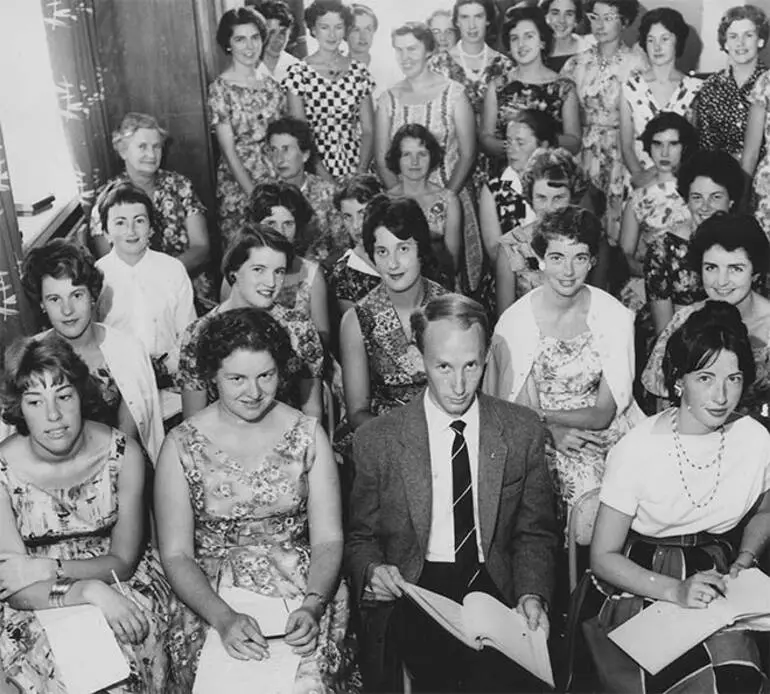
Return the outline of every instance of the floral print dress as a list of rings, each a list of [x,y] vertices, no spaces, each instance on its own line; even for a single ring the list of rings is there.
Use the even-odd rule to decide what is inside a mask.
[[[756,169],[753,181],[756,205],[755,216],[761,225],[766,234],[770,237],[770,151],[766,150]],[[751,104],[761,104],[766,110],[764,129],[764,142],[770,141],[770,72],[766,71],[759,76],[749,97]]]
[[[331,291],[338,301],[343,300],[355,303],[359,301],[381,283],[381,277],[378,272],[357,255],[353,249],[348,249],[334,265],[331,272],[329,281]]]
[[[278,83],[267,75],[254,86],[240,85],[224,79],[220,76],[213,81],[209,88],[208,103],[210,126],[214,128],[219,125],[230,125],[233,131],[236,154],[254,183],[263,177],[275,177],[275,171],[267,151],[266,134],[268,125],[282,116],[286,107],[285,96]],[[217,167],[217,196],[219,229],[223,249],[227,247],[230,239],[244,226],[248,196],[236,179],[223,154]]]
[[[195,524],[194,541],[195,559],[215,591],[226,583],[266,596],[280,598],[300,598],[306,591],[311,558],[308,516],[308,474],[315,460],[315,419],[298,413],[296,421],[270,450],[255,451],[249,460],[238,460],[224,452],[188,419],[168,435],[176,447],[189,489]],[[343,580],[321,620],[317,646],[313,654],[302,657],[295,678],[293,694],[327,694],[358,691],[361,685],[347,643],[350,594]],[[208,626],[202,619],[179,600],[172,599],[169,633],[169,650],[172,667],[170,692],[186,693],[191,691]]]
[[[108,449],[100,454],[105,460],[88,479],[69,488],[41,488],[15,474],[8,462],[0,458],[0,483],[9,498],[15,522],[29,555],[67,560],[92,559],[110,552],[110,535],[118,520],[118,481],[126,448],[126,435],[113,428]],[[141,557],[133,576],[122,584],[130,597],[143,608],[150,626],[149,634],[141,644],[119,644],[130,665],[130,678],[104,691],[113,694],[166,694],[167,661],[164,646],[170,597],[170,589],[154,550],[148,547]],[[26,693],[68,694],[53,658],[44,629],[32,610],[16,610],[4,603],[2,629],[0,633],[0,663],[5,674]]]
[[[691,268],[687,260],[689,250],[690,238],[667,231],[651,242],[647,250],[644,263],[645,289],[647,301],[671,300],[675,310],[705,299],[705,295],[699,273]]]

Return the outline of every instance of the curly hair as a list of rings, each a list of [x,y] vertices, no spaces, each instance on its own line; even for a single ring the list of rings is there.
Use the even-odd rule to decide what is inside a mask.
[[[97,419],[103,402],[97,385],[87,366],[80,358],[70,344],[53,331],[39,337],[23,338],[12,345],[6,355],[5,371],[0,392],[0,409],[5,422],[15,427],[20,435],[29,435],[29,428],[22,412],[22,403],[23,395],[33,382],[43,380],[43,374],[50,374],[54,383],[58,385],[70,383],[78,394],[80,402],[80,411],[83,419]]]
[[[570,192],[570,201],[575,204],[582,199],[588,188],[588,180],[575,156],[563,148],[551,148],[547,149],[539,149],[533,152],[521,177],[524,196],[531,205],[532,201],[534,183],[540,180],[546,180],[552,187],[566,187]]]
[[[361,204],[365,204],[372,200],[375,196],[384,192],[383,186],[379,178],[371,174],[359,174],[350,178],[341,186],[336,191],[334,197],[334,206],[339,212],[341,209],[341,203],[345,200],[355,200]]]
[[[314,0],[304,11],[304,16],[305,24],[312,34],[318,20],[323,16],[330,13],[338,14],[343,20],[345,27],[345,36],[349,33],[354,21],[353,12],[350,7],[339,0]]]
[[[266,22],[262,14],[251,7],[238,7],[238,8],[227,10],[222,16],[219,23],[216,34],[216,42],[225,53],[230,53],[230,48],[229,44],[233,34],[235,26],[246,25],[252,25],[256,26],[261,39],[263,52],[268,34]]]
[[[374,260],[375,233],[378,228],[384,227],[399,239],[404,240],[414,239],[417,244],[418,256],[423,268],[432,264],[433,258],[428,222],[419,204],[411,198],[391,198],[383,193],[372,199],[367,206],[362,229],[362,237],[364,249],[369,257]]]
[[[315,152],[312,130],[307,122],[290,116],[284,116],[268,124],[265,140],[269,143],[272,137],[278,135],[288,135],[294,137],[297,141],[298,148],[303,152],[314,154]]]
[[[129,112],[123,118],[119,126],[112,134],[112,141],[113,149],[120,155],[122,155],[128,143],[138,130],[143,129],[154,130],[158,132],[161,138],[161,144],[164,145],[168,137],[168,131],[161,127],[157,119],[150,115],[139,112]]]
[[[647,38],[652,27],[656,24],[662,25],[665,29],[674,34],[676,41],[676,45],[675,49],[676,57],[681,57],[684,53],[686,41],[689,35],[690,29],[680,12],[668,7],[658,7],[644,14],[640,23],[639,32],[638,43],[647,53],[646,46]]]
[[[700,177],[708,178],[726,190],[731,204],[735,204],[742,199],[745,189],[744,174],[739,163],[729,154],[723,151],[709,151],[699,150],[683,162],[677,174],[677,188],[680,195],[686,202],[689,198],[690,189],[694,180]]]
[[[752,265],[752,274],[758,273],[763,276],[770,270],[770,243],[760,224],[753,215],[718,212],[702,222],[691,239],[688,252],[688,263],[700,274],[705,253],[714,246],[720,246],[728,252],[743,249]]]
[[[487,24],[485,40],[488,44],[493,44],[496,38],[498,11],[494,0],[455,0],[452,12],[452,22],[457,32],[458,38],[460,33],[458,24],[459,8],[468,4],[478,4],[482,6],[485,12]]]
[[[718,42],[721,50],[726,51],[725,47],[727,39],[727,34],[729,29],[733,22],[745,19],[751,21],[755,25],[758,36],[758,38],[766,44],[770,35],[770,23],[766,14],[763,10],[751,4],[735,6],[727,10],[722,17],[718,26],[717,33]]]
[[[409,138],[416,139],[428,150],[430,158],[429,167],[429,173],[434,171],[443,162],[444,151],[435,136],[423,125],[416,123],[406,123],[397,130],[393,137],[385,159],[386,167],[397,176],[401,173],[401,146],[404,139]]]
[[[640,8],[639,0],[587,0],[584,6],[585,14],[592,13],[597,2],[613,7],[619,15],[624,26],[630,26],[634,22],[638,15]]]
[[[221,271],[224,278],[230,285],[234,284],[234,276],[249,258],[252,249],[268,248],[286,257],[286,267],[290,268],[295,255],[293,246],[282,234],[267,225],[245,225],[232,239],[225,252],[222,262]]]
[[[680,144],[682,145],[681,162],[688,160],[696,150],[698,145],[698,134],[694,126],[685,117],[670,111],[661,111],[648,122],[640,138],[645,152],[651,154],[653,139],[656,135],[667,130],[675,130],[679,133]]]
[[[247,0],[244,4],[249,7],[251,7],[261,14],[265,20],[278,20],[279,25],[287,29],[291,29],[294,23],[294,18],[287,4],[282,0]]]
[[[596,258],[598,254],[603,232],[601,221],[591,212],[574,204],[546,214],[537,222],[531,246],[539,258],[543,259],[552,240],[563,240],[586,244],[592,257]]]
[[[284,207],[293,215],[296,225],[296,235],[293,241],[295,255],[303,256],[309,248],[313,240],[310,234],[310,222],[314,214],[313,210],[308,201],[297,187],[285,181],[279,180],[256,184],[251,194],[248,205],[247,212],[250,221],[254,224],[264,225],[264,220],[271,216],[273,207]]]
[[[546,21],[544,11],[538,7],[528,7],[524,6],[511,8],[510,12],[506,13],[506,19],[502,29],[502,35],[501,39],[504,49],[511,54],[510,33],[520,22],[529,21],[533,23],[537,29],[541,40],[544,44],[540,54],[544,58],[550,55],[554,41],[554,35],[553,31]]]
[[[561,131],[561,126],[552,115],[544,111],[537,109],[523,109],[511,118],[506,125],[506,140],[508,136],[508,130],[512,124],[517,123],[527,125],[538,143],[546,143],[550,147],[556,147],[558,143],[558,136]]]
[[[104,279],[103,273],[96,265],[93,256],[84,246],[62,239],[52,239],[44,245],[30,250],[23,261],[21,281],[23,288],[32,301],[39,305],[42,299],[42,282],[47,275],[55,279],[70,279],[74,286],[85,286],[94,302],[98,299],[102,290]]]

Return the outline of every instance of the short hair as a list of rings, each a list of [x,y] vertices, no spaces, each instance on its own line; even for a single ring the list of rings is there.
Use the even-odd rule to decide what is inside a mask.
[[[271,216],[273,207],[284,207],[292,213],[296,224],[296,234],[293,244],[296,255],[302,256],[309,248],[313,239],[310,232],[310,222],[314,214],[313,208],[299,189],[294,185],[282,180],[276,180],[256,184],[250,196],[248,205],[247,214],[251,222],[255,224],[262,224],[263,220]]]
[[[582,243],[587,245],[591,256],[595,258],[598,254],[603,232],[602,224],[598,217],[588,210],[575,205],[568,205],[567,207],[547,213],[535,224],[535,230],[531,246],[534,251],[541,259],[545,257],[549,243],[553,240],[561,239],[575,243]]]
[[[294,23],[294,18],[287,4],[282,0],[253,0],[249,2],[244,3],[252,7],[258,11],[265,20],[278,20],[280,26],[290,29]]]
[[[570,202],[576,204],[582,199],[588,189],[589,182],[575,156],[564,148],[538,149],[532,154],[521,177],[524,197],[531,203],[533,196],[533,188],[536,181],[546,180],[551,187],[567,187],[570,192]]]
[[[157,219],[153,202],[146,192],[134,184],[128,181],[118,181],[106,187],[99,195],[96,205],[102,227],[108,234],[108,219],[110,209],[118,205],[127,204],[142,204],[145,208],[149,221],[151,229],[155,229]]]
[[[458,324],[464,330],[468,330],[474,325],[480,325],[483,331],[485,347],[489,346],[491,338],[488,316],[483,306],[473,299],[457,293],[447,293],[431,300],[424,306],[414,311],[410,316],[410,322],[413,338],[420,352],[424,353],[424,334],[429,324],[441,320],[449,320]]]
[[[238,7],[238,8],[227,10],[222,16],[219,22],[216,34],[216,42],[224,52],[228,53],[230,49],[229,43],[234,32],[235,27],[241,25],[248,25],[252,24],[256,26],[263,45],[263,51],[267,36],[267,28],[265,20],[261,13],[250,7]]]
[[[427,52],[432,53],[436,47],[436,42],[431,30],[426,24],[419,22],[408,22],[391,31],[391,41],[393,42],[395,38],[400,36],[413,35],[419,41],[423,43]]]
[[[344,184],[337,188],[334,197],[334,205],[337,210],[341,210],[341,205],[344,200],[354,199],[361,204],[365,204],[372,200],[375,196],[384,192],[383,186],[379,178],[372,174],[358,174],[348,179]]]
[[[581,0],[572,0],[575,11],[576,22],[579,23],[584,19],[584,13]],[[548,14],[552,5],[555,0],[541,0],[539,5],[544,15]]]
[[[506,139],[508,127],[513,123],[518,123],[526,125],[529,127],[538,143],[545,142],[551,147],[556,147],[558,143],[558,135],[561,131],[561,126],[554,117],[545,111],[533,108],[531,109],[524,109],[515,114],[506,125]]]
[[[680,12],[668,7],[658,7],[644,14],[640,23],[638,43],[647,54],[646,44],[649,33],[653,25],[658,24],[662,25],[665,29],[674,34],[676,42],[675,50],[677,58],[683,55],[687,38],[688,38],[690,29]]]
[[[138,130],[143,129],[154,130],[158,132],[161,138],[161,144],[164,145],[168,136],[168,131],[161,127],[157,119],[150,115],[139,112],[128,112],[123,118],[118,128],[113,131],[112,136],[112,142],[113,148],[120,156],[124,152],[129,140],[133,137]]]
[[[633,24],[639,12],[640,6],[638,0],[587,0],[584,7],[586,14],[594,11],[594,7],[598,2],[613,7],[621,17],[621,21],[627,26]]]
[[[719,46],[722,51],[725,51],[728,29],[733,22],[746,19],[754,23],[759,38],[766,43],[770,35],[770,25],[766,13],[758,7],[750,4],[733,6],[727,10],[722,17],[718,26],[717,35]]]
[[[662,111],[655,115],[647,124],[640,138],[645,152],[650,155],[654,136],[667,130],[676,130],[679,134],[680,143],[682,147],[682,151],[680,164],[690,158],[697,148],[698,142],[698,135],[694,126],[683,116],[670,111]]]
[[[676,392],[675,385],[678,380],[690,373],[707,367],[720,351],[725,350],[733,352],[737,356],[739,368],[744,375],[744,389],[755,381],[755,364],[747,329],[737,308],[726,302],[708,300],[702,308],[692,313],[683,324],[672,334],[667,342],[662,364],[663,381],[668,393],[668,397],[678,404],[680,399]]]
[[[406,123],[397,130],[393,137],[385,159],[386,167],[397,176],[401,173],[401,145],[404,139],[411,138],[418,140],[428,151],[430,156],[429,167],[429,172],[433,171],[443,162],[444,151],[435,136],[423,125],[416,123]]]
[[[452,21],[459,35],[458,18],[458,12],[460,7],[469,4],[478,4],[482,6],[486,14],[487,26],[485,39],[487,43],[493,43],[496,36],[498,11],[494,0],[455,0],[452,12]]]
[[[452,28],[457,36],[457,30],[453,23],[452,12],[446,9],[437,9],[429,15],[425,21],[425,24],[430,27],[431,22],[437,17],[443,16],[449,19],[452,24]]]
[[[276,135],[288,135],[294,137],[297,141],[298,146],[301,151],[313,154],[315,150],[312,131],[309,125],[306,121],[295,118],[291,116],[284,116],[269,123],[266,133],[266,139],[269,144],[271,138]]]
[[[723,151],[709,151],[699,150],[683,162],[677,175],[677,185],[678,191],[684,200],[688,201],[691,185],[695,179],[701,177],[709,178],[717,184],[726,189],[729,198],[734,204],[742,199],[745,189],[744,173],[740,165],[733,156]]]
[[[349,6],[345,4],[340,0],[314,0],[304,11],[304,18],[307,28],[312,32],[318,20],[323,16],[330,13],[337,13],[342,19],[345,26],[345,35],[347,35],[353,24],[353,13]]]
[[[221,270],[223,276],[228,283],[232,285],[234,281],[233,275],[239,270],[248,259],[252,249],[268,248],[276,252],[284,254],[286,258],[286,268],[290,267],[294,258],[294,250],[292,244],[281,234],[272,228],[265,225],[251,225],[247,224],[233,237],[224,254]]]
[[[531,7],[523,6],[511,8],[510,12],[506,13],[506,19],[503,25],[501,41],[504,48],[510,54],[511,50],[510,39],[510,32],[520,23],[524,21],[531,21],[537,28],[540,38],[544,44],[541,50],[541,54],[544,58],[550,55],[554,41],[554,35],[553,31],[546,21],[544,11],[540,8],[535,6]]]
[[[69,343],[53,331],[39,337],[23,338],[14,343],[9,349],[6,355],[5,371],[0,396],[0,409],[5,422],[15,427],[20,435],[29,435],[29,429],[22,413],[21,405],[24,392],[28,389],[33,381],[40,378],[44,373],[50,373],[56,385],[69,382],[79,395],[81,416],[85,419],[98,419],[100,407],[103,403],[97,386],[87,367]]]
[[[74,286],[85,286],[94,302],[98,299],[102,290],[104,279],[103,272],[96,265],[93,257],[87,248],[74,242],[61,239],[52,239],[43,246],[31,249],[23,261],[21,282],[25,291],[34,303],[40,304],[42,297],[42,282],[47,275],[55,279],[70,279]]]
[[[700,274],[704,255],[708,250],[717,245],[729,252],[743,249],[752,265],[752,274],[757,273],[763,275],[770,270],[770,243],[762,228],[754,216],[749,214],[717,212],[699,225],[690,242],[688,253],[689,265]]]
[[[404,240],[414,239],[417,244],[419,258],[424,268],[432,264],[433,257],[428,222],[422,209],[416,201],[410,198],[391,198],[385,194],[380,194],[372,199],[369,203],[364,217],[362,232],[363,245],[368,256],[374,261],[375,232],[378,228],[384,227],[399,239]]]
[[[358,3],[352,3],[351,8],[353,19],[353,26],[355,23],[355,18],[359,16],[368,16],[373,20],[375,33],[379,27],[379,22],[376,14],[372,8],[366,5]]]

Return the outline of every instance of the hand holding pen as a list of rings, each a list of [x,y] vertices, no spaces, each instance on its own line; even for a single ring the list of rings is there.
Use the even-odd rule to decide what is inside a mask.
[[[725,598],[726,585],[724,576],[715,570],[710,570],[697,573],[680,582],[676,592],[676,603],[683,607],[694,608],[705,608],[715,599],[719,597]]]

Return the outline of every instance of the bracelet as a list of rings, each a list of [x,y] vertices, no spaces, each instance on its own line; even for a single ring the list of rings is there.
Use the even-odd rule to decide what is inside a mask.
[[[319,592],[315,591],[310,591],[305,594],[304,598],[305,600],[311,597],[315,597],[320,603],[323,608],[327,607],[326,606],[328,601],[326,597]]]
[[[742,554],[749,554],[751,557],[751,561],[749,567],[758,565],[756,554],[751,550],[747,549],[743,549],[739,551],[738,557]]]
[[[68,578],[64,578],[54,582],[49,590],[48,601],[50,607],[54,608],[63,607],[64,605],[64,598],[75,582],[74,579]]]
[[[62,560],[59,558],[55,558],[54,560],[56,564],[55,575],[56,580],[59,581],[65,578],[64,570]]]

